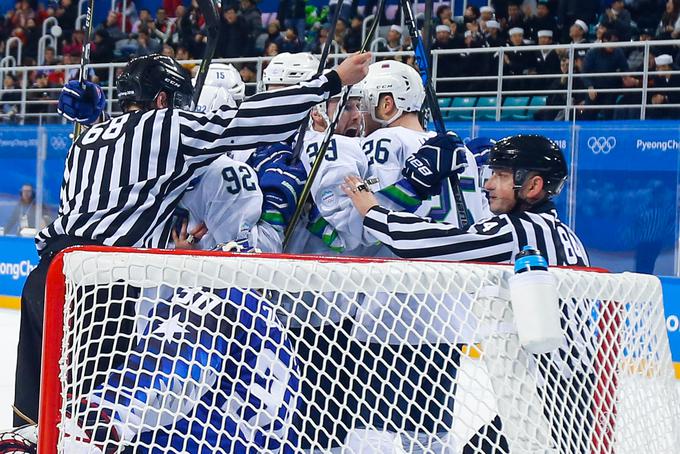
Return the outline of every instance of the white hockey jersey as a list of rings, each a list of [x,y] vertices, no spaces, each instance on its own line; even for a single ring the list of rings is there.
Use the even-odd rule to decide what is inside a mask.
[[[442,193],[422,202],[415,200],[411,202],[405,201],[402,195],[390,187],[402,178],[401,172],[408,157],[416,153],[426,140],[436,136],[436,132],[432,131],[419,132],[399,126],[378,129],[363,140],[362,148],[368,157],[372,174],[380,179],[381,193],[390,201],[381,205],[388,209],[413,211],[418,215],[428,217],[434,220],[451,223],[457,225],[458,221],[453,194],[449,180],[442,182]],[[479,183],[478,169],[473,155],[469,150],[466,154],[468,165],[463,173],[459,175],[460,186],[469,212],[472,217],[471,221],[483,219],[492,216],[483,203],[484,196]]]
[[[186,191],[179,205],[189,211],[188,231],[194,230],[202,221],[207,226],[208,232],[199,243],[202,249],[211,249],[218,244],[236,240],[248,239],[248,243],[253,247],[257,247],[266,252],[281,252],[281,233],[268,224],[259,222],[263,199],[255,171],[248,165],[223,155],[211,163],[195,185]]]
[[[375,239],[366,233],[363,227],[363,218],[354,208],[350,200],[344,193],[340,187],[347,175],[357,175],[365,179],[370,176],[367,156],[362,152],[359,139],[334,134],[318,172],[311,186],[311,195],[316,207],[308,215],[307,222],[301,222],[311,233],[308,237],[306,243],[299,252],[325,254],[341,252],[352,255],[365,255],[364,246],[370,246],[376,243]],[[311,171],[311,166],[319,151],[325,132],[306,131],[301,160],[307,172]]]

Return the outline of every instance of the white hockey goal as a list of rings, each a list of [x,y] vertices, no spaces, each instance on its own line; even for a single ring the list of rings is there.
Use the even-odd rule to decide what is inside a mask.
[[[557,351],[543,355],[529,354],[520,346],[506,289],[511,267],[437,262],[159,251],[87,247],[68,250],[55,258],[48,279],[39,433],[40,452],[173,453],[215,452],[460,453],[674,453],[680,448],[680,410],[665,327],[660,283],[655,277],[628,273],[610,274],[585,270],[550,269],[557,281],[566,344]],[[273,340],[260,342],[263,332]]]

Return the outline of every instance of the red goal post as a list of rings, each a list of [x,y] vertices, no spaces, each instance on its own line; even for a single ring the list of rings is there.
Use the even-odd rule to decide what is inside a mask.
[[[394,428],[404,449],[457,453],[484,421],[471,421],[466,414],[500,415],[503,434],[512,452],[595,452],[599,453],[670,452],[679,445],[680,416],[658,278],[630,273],[604,274],[599,270],[550,269],[557,281],[567,344],[557,352],[537,356],[526,353],[519,344],[507,295],[501,290],[513,270],[508,266],[425,261],[259,254],[230,254],[221,252],[152,250],[85,246],[66,249],[54,259],[47,278],[39,431],[40,453],[55,452],[70,435],[63,432],[67,407],[72,414],[83,397],[74,395],[84,385],[69,381],[82,374],[82,361],[116,361],[101,355],[83,359],[88,350],[68,344],[91,328],[77,321],[89,309],[78,306],[86,297],[102,290],[111,300],[119,283],[161,294],[155,287],[216,289],[233,287],[267,295],[299,359],[300,385],[293,421],[303,453],[344,446],[350,453],[355,445],[376,443],[365,431],[375,429],[373,420],[386,418],[379,406],[385,404],[403,425]],[[434,412],[437,434],[417,435],[432,432],[412,416],[420,403],[417,396],[402,406],[381,402],[386,396],[374,395],[373,381],[383,382],[383,390],[390,395],[441,393],[445,402]],[[154,449],[153,443],[141,442],[141,433],[155,430],[141,424],[134,435],[120,443],[142,451]],[[480,344],[480,359],[459,359],[465,344]],[[441,371],[434,380],[428,375],[434,367],[457,371],[449,378]],[[400,361],[409,373],[398,379]],[[487,440],[501,452],[498,438]],[[422,370],[424,376],[414,379],[411,374]],[[443,354],[440,345],[453,345]],[[173,424],[165,432],[179,431]],[[415,412],[431,411],[429,405]]]

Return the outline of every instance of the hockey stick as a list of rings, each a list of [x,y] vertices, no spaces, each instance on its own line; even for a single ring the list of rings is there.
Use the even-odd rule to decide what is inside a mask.
[[[410,35],[414,49],[416,62],[424,85],[426,96],[426,100],[429,106],[435,128],[438,134],[446,134],[446,127],[437,101],[436,94],[433,88],[429,71],[428,57],[425,51],[423,41],[417,28],[414,18],[410,3],[406,0],[401,0],[402,13]],[[467,208],[460,186],[459,178],[457,174],[453,174],[449,178],[456,208],[459,228],[464,229],[470,225]]]
[[[220,24],[219,10],[215,0],[198,0],[199,7],[205,18],[205,25],[207,33],[207,42],[203,58],[199,67],[196,84],[194,88],[192,103],[194,107],[197,106],[203,86],[204,85],[208,70],[216,49]]]
[[[312,184],[319,170],[333,135],[339,119],[349,98],[351,86],[346,86],[343,93],[342,97],[337,106],[335,114],[330,124],[327,129],[319,150],[308,175],[307,181],[304,186],[294,214],[285,231],[282,249],[284,252],[297,223],[298,222],[305,204],[310,194]],[[376,18],[373,22],[358,53],[365,53],[370,45],[371,39],[377,28],[379,20]],[[385,0],[380,0],[377,9],[378,15],[384,6]]]
[[[86,17],[86,31],[83,38],[83,44],[80,63],[79,77],[78,79],[80,87],[84,90],[86,89],[85,82],[87,80],[86,67],[90,62],[90,57],[91,37],[93,25],[93,16],[94,0],[89,0],[87,4]],[[74,125],[73,140],[74,142],[80,134],[82,129],[81,124],[76,121]]]
[[[339,20],[341,4],[337,4],[328,33],[328,36],[321,55],[316,75],[321,75],[325,67],[327,58],[330,52],[330,48],[334,38],[337,21]],[[294,163],[299,161],[305,135],[311,114],[311,110],[310,110],[300,125],[299,131],[296,136],[296,140],[293,152],[292,159]]]

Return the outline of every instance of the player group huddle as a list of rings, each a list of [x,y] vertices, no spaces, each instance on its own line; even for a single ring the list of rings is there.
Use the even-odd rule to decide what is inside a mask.
[[[419,117],[425,94],[420,76],[412,67],[396,61],[388,60],[371,64],[366,79],[350,88],[349,99],[342,111],[311,188],[312,203],[305,211],[305,217],[297,224],[293,241],[285,247],[287,253],[342,254],[357,256],[395,256],[362,228],[363,220],[341,188],[347,175],[355,175],[364,180],[377,182],[371,187],[378,195],[382,206],[398,210],[407,210],[439,221],[458,222],[448,179],[422,201],[416,188],[420,181],[402,176],[406,167],[415,165],[409,160],[428,139],[436,139],[436,134],[423,128]],[[187,233],[175,236],[176,246],[209,250],[232,241],[266,252],[283,252],[283,233],[293,215],[303,186],[319,152],[327,129],[338,109],[340,94],[313,108],[298,157],[294,155],[295,141],[224,155],[215,160],[186,192],[180,206],[189,212]],[[209,112],[225,104],[236,108],[244,98],[245,86],[237,70],[230,64],[212,63],[196,111]],[[262,74],[265,90],[276,90],[309,79],[315,75],[320,61],[309,53],[283,53],[273,58]],[[457,164],[467,207],[474,220],[490,216],[487,202],[480,189],[478,166],[471,152],[467,149]],[[474,151],[487,152],[493,142],[486,141]],[[452,136],[464,150],[463,142]]]
[[[326,255],[394,256],[392,248],[386,246],[387,236],[379,238],[366,228],[366,214],[354,207],[361,192],[372,192],[383,209],[413,213],[464,231],[459,220],[450,176],[457,175],[471,225],[493,216],[480,179],[491,176],[480,169],[494,142],[479,138],[466,145],[456,134],[438,135],[423,128],[421,108],[426,95],[420,75],[410,66],[390,59],[370,64],[366,78],[349,88],[347,105],[341,106],[341,93],[312,108],[304,138],[293,137],[290,142],[222,154],[197,172],[183,195],[173,221],[172,248],[187,249],[284,252],[284,231],[289,227],[314,162],[321,158],[316,176],[310,183],[311,202],[305,207],[285,252]],[[136,452],[297,452],[298,435],[293,419],[300,402],[300,373],[291,343],[264,295],[234,289],[176,289],[149,308],[136,308],[147,316],[145,324],[136,327],[138,342],[122,364],[110,371],[105,381],[82,397],[80,408],[67,409],[64,425],[66,452],[114,452],[130,443],[153,441],[156,450],[136,446]],[[245,85],[231,64],[212,63],[194,112],[206,113],[239,106],[245,98]],[[282,53],[273,58],[262,74],[265,91],[279,90],[313,78],[320,64],[316,57],[306,53]],[[104,117],[105,104],[102,89],[88,82],[84,88],[73,80],[62,90],[58,111],[68,119],[92,125]],[[506,219],[478,228],[477,233],[494,235],[511,225]],[[323,144],[327,129],[337,114],[337,126],[322,157]],[[15,452],[31,452],[29,444],[20,433],[16,437]],[[161,397],[172,389],[184,397],[173,405]],[[182,435],[165,435],[156,429],[168,423]],[[191,322],[200,314],[213,322]],[[230,398],[218,402],[216,388]],[[188,385],[197,375],[202,387]],[[103,418],[107,420],[107,431],[98,430]],[[559,192],[559,187],[548,191],[549,196]],[[515,186],[523,184],[515,174]]]

